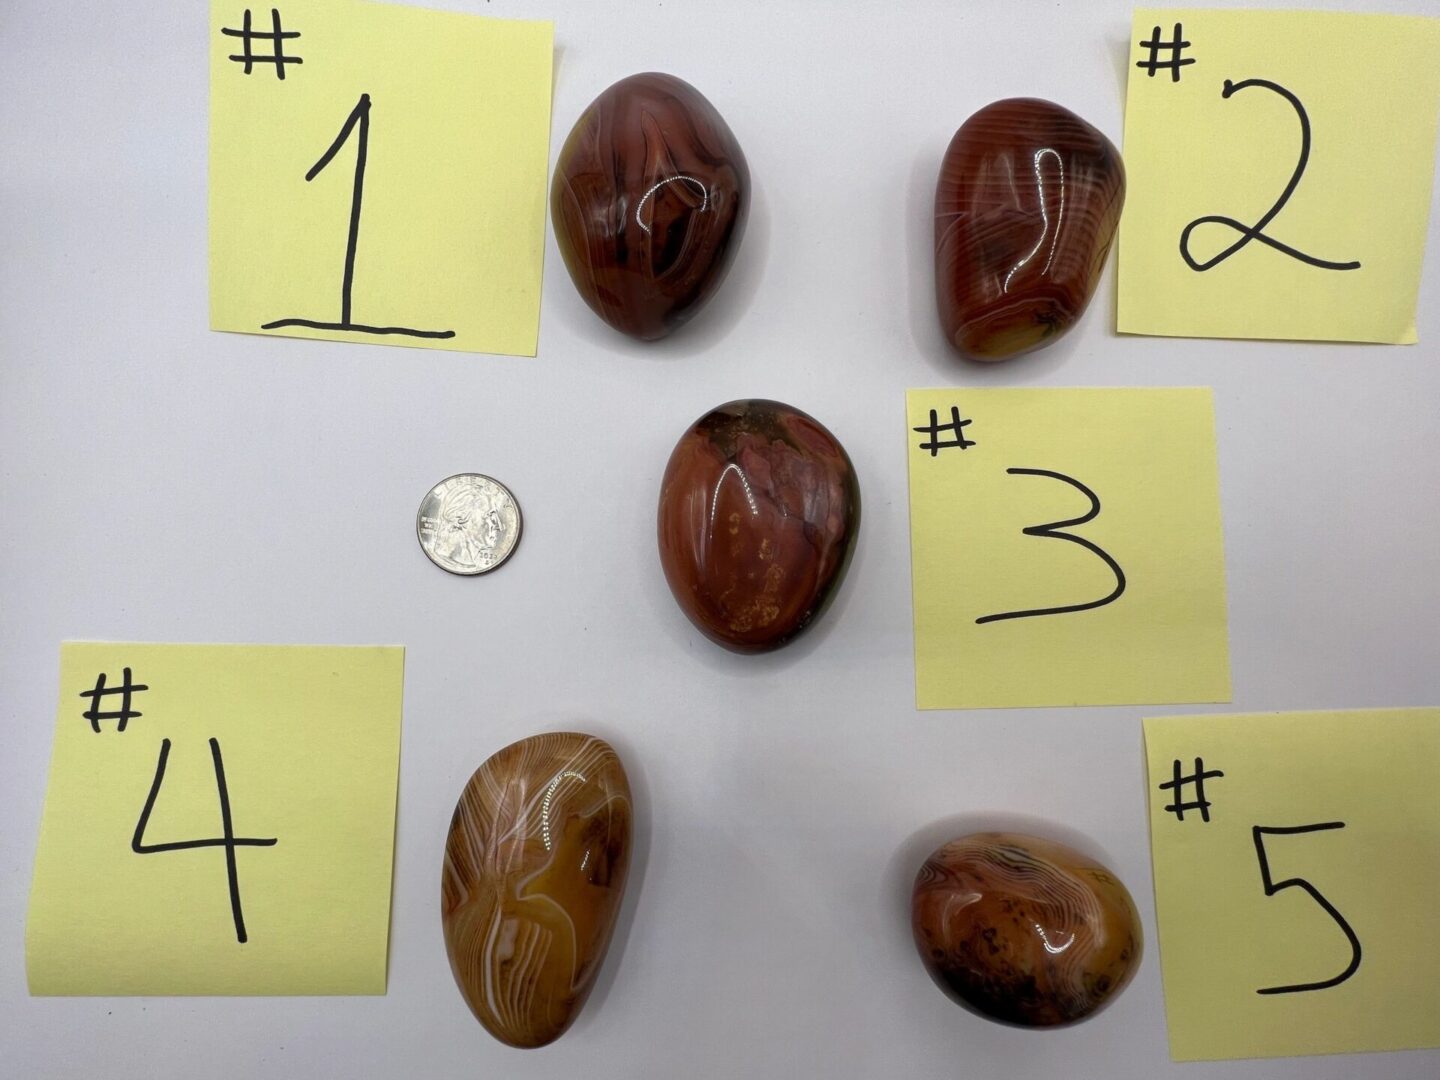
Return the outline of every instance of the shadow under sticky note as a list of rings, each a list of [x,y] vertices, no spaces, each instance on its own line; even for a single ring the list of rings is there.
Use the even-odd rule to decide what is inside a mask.
[[[552,79],[553,31],[551,23],[502,20],[357,0],[297,0],[269,10],[211,0],[210,279],[212,329],[534,356],[537,344],[543,251]]]
[[[60,704],[26,928],[26,961],[30,992],[37,995],[207,995],[384,994],[386,979],[404,650],[392,647],[257,646],[67,643],[61,649]]]
[[[1139,9],[1133,20],[1123,150],[1130,192],[1118,235],[1117,327],[1120,332],[1158,335],[1409,343],[1416,341],[1415,318],[1430,198],[1440,93],[1440,19],[1315,11]]]
[[[1440,804],[1433,777],[1440,758],[1440,708],[1151,718],[1144,721],[1156,906],[1171,1055],[1179,1061],[1440,1047],[1440,923],[1433,914],[1440,890]]]
[[[974,708],[1225,701],[1230,693],[1225,585],[1212,400],[1209,389],[977,389],[910,390],[906,398],[918,708]]]

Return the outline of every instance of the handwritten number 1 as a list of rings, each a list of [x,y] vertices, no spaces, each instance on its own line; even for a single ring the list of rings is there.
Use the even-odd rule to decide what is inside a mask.
[[[352,319],[352,297],[366,167],[368,159],[371,100],[368,94],[362,94],[345,120],[339,133],[319,159],[305,174],[306,183],[314,180],[328,165],[345,145],[353,133],[357,132],[356,158],[341,295],[341,320],[337,323],[301,318],[286,318],[265,323],[260,327],[267,330],[290,326],[301,326],[315,329],[347,331],[380,335],[400,335],[425,338],[447,339],[454,337],[454,330],[433,331],[396,326],[374,326],[355,323]]]
[[[989,615],[976,619],[977,625],[1002,620],[1042,616],[1081,611],[1102,607],[1115,601],[1124,593],[1126,586],[1125,574],[1119,564],[1103,549],[1087,539],[1061,531],[1066,528],[1085,524],[1097,517],[1101,508],[1100,501],[1093,491],[1081,482],[1058,472],[1036,469],[1011,468],[1006,471],[1012,475],[1026,475],[1048,477],[1070,485],[1085,495],[1090,502],[1090,509],[1079,517],[1028,527],[1022,530],[1024,535],[1064,540],[1079,545],[1097,556],[1110,568],[1116,579],[1116,584],[1111,593],[1102,599],[1071,605],[1007,612]]]
[[[1272,827],[1252,826],[1252,833],[1266,897],[1272,896],[1285,889],[1293,887],[1302,888],[1334,920],[1348,939],[1352,952],[1351,962],[1339,975],[1317,982],[1263,988],[1256,991],[1263,995],[1312,991],[1333,987],[1348,980],[1358,969],[1362,955],[1361,944],[1353,929],[1340,912],[1305,878],[1289,878],[1279,882],[1272,881],[1264,840],[1265,835],[1289,835],[1344,828],[1344,822],[1327,822],[1302,826],[1286,827]]]
[[[318,161],[306,174],[305,178],[308,183],[321,173],[340,150],[358,125],[358,136],[349,228],[342,286],[342,324],[351,325],[352,297],[355,260],[363,195],[364,176],[368,157],[370,100],[369,94],[362,94],[357,104],[345,121],[339,134]]]
[[[195,848],[221,847],[225,849],[230,900],[237,941],[243,944],[248,940],[243,917],[235,854],[235,849],[240,846],[275,846],[277,838],[234,837],[231,809],[219,741],[211,737],[209,741],[213,762],[222,821],[222,837],[152,844],[146,844],[144,834],[162,786],[171,746],[169,738],[162,740],[154,778],[132,839],[132,851],[139,855]]]

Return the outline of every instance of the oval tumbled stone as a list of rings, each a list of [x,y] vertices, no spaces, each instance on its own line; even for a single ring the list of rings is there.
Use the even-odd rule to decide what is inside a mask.
[[[1015,356],[1057,340],[1079,320],[1095,291],[1121,215],[1126,178],[1119,152],[1099,130],[1063,107],[1041,99],[1007,99],[990,104],[970,117],[954,135],[942,162],[935,198],[935,251],[937,301],[942,328],[950,343],[969,359],[991,361]]]
[[[913,885],[912,930],[919,955],[937,984],[956,1002],[989,1019],[1018,1026],[1041,1027],[1070,1024],[1092,1015],[1116,997],[1136,972],[1142,955],[1142,931],[1137,911],[1125,886],[1101,864],[1057,842],[1011,833],[980,833],[957,839],[938,848],[922,866]]]
[[[662,482],[658,512],[658,541],[663,570],[674,597],[691,622],[710,639],[737,652],[760,652],[784,645],[816,620],[842,581],[859,527],[860,497],[854,470],[840,442],[816,420],[797,409],[769,400],[743,400],[727,403],[701,417],[681,438],[671,454]]]
[[[479,767],[462,792],[448,831],[442,879],[442,922],[449,961],[457,983],[473,1013],[493,1036],[512,1047],[530,1048],[549,1044],[565,1032],[583,1005],[607,949],[625,888],[631,840],[632,810],[627,776],[614,750],[604,740],[576,732],[535,735],[504,748]]]
[[[728,271],[742,238],[749,202],[749,171],[741,148],[721,115],[701,93],[678,77],[654,72],[632,75],[607,88],[580,116],[559,154],[551,189],[551,212],[558,247],[575,286],[586,303],[613,328],[645,341],[664,337],[694,316],[714,295]]]

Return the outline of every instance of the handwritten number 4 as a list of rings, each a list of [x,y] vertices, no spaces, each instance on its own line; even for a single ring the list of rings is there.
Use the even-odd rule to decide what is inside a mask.
[[[216,738],[209,741],[213,763],[221,814],[223,833],[221,837],[151,844],[145,843],[144,834],[162,786],[171,746],[169,738],[162,740],[153,782],[137,823],[132,840],[132,851],[141,855],[196,848],[221,847],[225,849],[230,900],[237,941],[243,944],[248,940],[243,917],[235,853],[238,846],[275,846],[277,838],[234,837],[231,809],[220,747]]]
[[[1350,963],[1343,972],[1331,978],[1317,982],[1262,988],[1256,992],[1265,995],[1321,990],[1341,984],[1350,978],[1359,967],[1362,955],[1361,943],[1350,924],[1326,897],[1307,880],[1297,877],[1277,882],[1272,881],[1264,840],[1264,835],[1289,835],[1344,828],[1344,822],[1328,822],[1303,826],[1285,827],[1252,826],[1252,835],[1260,867],[1265,896],[1270,897],[1285,889],[1295,887],[1302,889],[1334,920],[1348,939],[1352,952]]]

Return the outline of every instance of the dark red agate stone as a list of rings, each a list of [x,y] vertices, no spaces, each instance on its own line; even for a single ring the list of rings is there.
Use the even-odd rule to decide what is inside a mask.
[[[775,401],[745,400],[728,403],[701,417],[675,446],[663,477],[658,512],[658,539],[662,565],[673,595],[691,622],[710,639],[736,652],[761,652],[782,646],[802,632],[823,610],[843,578],[859,527],[860,497],[853,467],[842,446],[827,429],[805,413]]]
[[[970,360],[995,361],[1015,356],[1057,340],[1080,318],[1095,290],[1120,217],[1125,191],[1124,167],[1118,151],[1100,131],[1061,106],[1039,99],[1007,99],[990,104],[970,117],[952,139],[941,166],[935,201],[936,288],[940,320],[947,339]]]
[[[558,246],[571,277],[585,302],[614,329],[646,341],[664,337],[693,317],[717,291],[732,262],[743,233],[749,199],[749,171],[741,148],[718,111],[691,85],[666,73],[633,74],[609,87],[580,116],[560,152],[551,189],[551,212]]]

